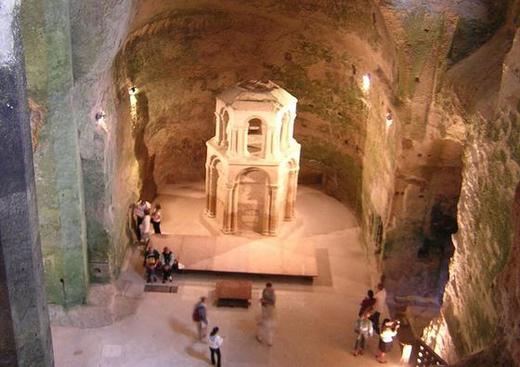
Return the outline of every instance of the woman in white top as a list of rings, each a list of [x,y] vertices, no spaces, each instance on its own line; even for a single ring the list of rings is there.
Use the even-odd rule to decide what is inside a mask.
[[[387,353],[391,351],[394,337],[397,335],[397,331],[400,325],[399,321],[392,321],[386,318],[383,322],[380,335],[379,346],[379,352],[376,356],[377,360],[381,363],[386,363],[387,361],[385,357]]]
[[[150,210],[145,208],[144,213],[144,217],[140,226],[141,236],[141,241],[142,241],[146,244],[149,242],[150,238],[151,221]]]
[[[211,356],[211,362],[213,366],[216,363],[217,367],[221,367],[221,355],[220,348],[223,343],[223,338],[219,335],[218,334],[219,329],[218,327],[214,327],[211,332],[208,338],[209,340],[209,345]],[[216,356],[217,361],[215,362],[215,354]]]

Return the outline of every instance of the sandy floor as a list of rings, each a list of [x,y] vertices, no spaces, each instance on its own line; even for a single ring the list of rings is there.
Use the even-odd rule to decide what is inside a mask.
[[[354,341],[353,327],[359,304],[371,282],[371,272],[358,239],[359,227],[352,213],[339,202],[314,189],[301,187],[298,194],[296,209],[298,220],[282,230],[281,237],[292,239],[313,240],[315,244],[319,275],[314,284],[283,278],[269,278],[274,284],[277,294],[277,327],[273,347],[260,345],[255,339],[256,322],[260,307],[255,300],[249,309],[208,307],[210,326],[218,325],[224,338],[223,352],[223,366],[329,366],[378,366],[373,355],[376,350],[377,339],[371,340],[364,357],[352,357],[351,352]],[[207,344],[195,340],[195,328],[191,320],[191,309],[202,294],[212,298],[215,281],[224,278],[233,278],[233,275],[220,276],[209,274],[184,274],[177,276],[174,283],[180,287],[177,294],[146,293],[140,298],[137,313],[109,326],[91,329],[81,329],[69,327],[53,327],[56,367],[107,366],[148,366],[152,367],[189,366],[204,366],[210,364]],[[216,234],[212,228],[203,224],[200,218],[204,205],[204,194],[200,185],[170,187],[163,191],[159,199],[164,209],[163,227],[166,232],[182,234]],[[139,259],[135,258],[122,276],[135,287],[143,286]],[[253,283],[253,299],[257,300],[267,278],[247,276]],[[398,365],[399,348],[396,342],[388,366]]]

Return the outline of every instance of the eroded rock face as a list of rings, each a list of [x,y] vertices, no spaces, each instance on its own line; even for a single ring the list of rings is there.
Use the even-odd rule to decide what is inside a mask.
[[[449,84],[456,90],[458,100],[462,104],[469,130],[465,151],[462,189],[458,215],[459,231],[454,237],[456,250],[450,266],[450,279],[445,293],[442,314],[437,331],[433,326],[428,332],[438,351],[451,361],[485,350],[464,363],[469,366],[485,360],[498,353],[506,365],[518,365],[518,333],[518,259],[516,255],[517,211],[515,194],[520,178],[518,146],[520,79],[519,81],[520,59],[518,37],[518,25],[511,20],[518,18],[518,2],[511,6],[510,19],[494,37],[480,49],[453,69]],[[486,75],[482,75],[482,67],[489,71]]]
[[[383,32],[377,24],[372,24],[372,8],[352,2],[337,14],[321,14],[312,10],[329,10],[324,3],[302,4],[298,2],[286,7],[267,1],[258,3],[254,10],[240,2],[229,1],[210,7],[198,7],[196,2],[189,8],[168,6],[154,20],[132,34],[116,61],[117,81],[122,97],[133,83],[140,89],[139,95],[145,95],[148,102],[147,116],[141,116],[144,132],[141,144],[146,146],[148,160],[154,158],[153,181],[157,186],[177,182],[199,180],[204,178],[205,141],[214,134],[214,95],[241,80],[256,79],[271,79],[299,98],[299,109],[294,136],[304,144],[302,178],[312,180],[313,175],[320,175],[330,193],[359,207],[361,183],[361,163],[365,147],[366,125],[368,114],[359,85],[363,71],[378,68],[391,79],[391,68],[381,55]],[[350,29],[336,28],[359,16],[369,19],[363,32],[359,32],[359,18]],[[313,27],[305,26],[312,21]]]
[[[427,263],[416,262],[425,238],[439,235],[438,228],[457,217],[458,231],[454,238],[455,253],[450,266],[450,276],[440,316],[428,332],[439,353],[452,361],[486,348],[500,335],[512,357],[517,357],[518,313],[518,264],[513,237],[516,226],[511,213],[520,174],[519,76],[518,1],[388,0],[384,1],[272,0],[171,1],[147,0],[74,0],[70,9],[70,43],[59,47],[70,47],[72,87],[63,93],[72,99],[70,118],[79,129],[78,144],[83,188],[90,280],[105,281],[117,275],[129,237],[127,218],[129,204],[141,195],[150,200],[163,184],[204,179],[205,142],[214,134],[214,95],[243,79],[271,79],[300,99],[294,137],[302,144],[301,182],[320,183],[329,193],[359,209],[368,250],[373,251],[394,295],[420,295],[439,305],[446,280],[440,276],[450,257],[436,252]],[[48,87],[56,75],[47,73],[45,62],[26,62],[35,120],[33,138],[40,153],[50,149],[46,126]],[[47,241],[55,241],[60,227],[55,202],[42,200],[40,215]],[[36,32],[28,42],[34,61],[48,57],[42,45],[46,34]],[[53,172],[56,161],[42,156],[36,172]],[[39,7],[33,7],[27,24],[40,27]],[[59,297],[58,272],[51,273],[52,291]],[[370,73],[371,89],[361,90],[362,75]],[[132,102],[128,90],[134,86],[140,89]],[[50,193],[57,196],[57,186],[45,181]],[[104,113],[103,121],[96,121],[97,114]],[[483,358],[494,354],[492,347]]]

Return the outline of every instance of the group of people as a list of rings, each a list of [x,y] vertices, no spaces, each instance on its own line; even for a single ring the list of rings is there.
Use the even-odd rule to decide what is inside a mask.
[[[160,226],[161,222],[161,206],[159,203],[155,203],[153,210],[150,203],[144,199],[140,199],[137,203],[134,204],[133,211],[134,226],[138,241],[148,243],[150,239],[152,226],[155,234],[161,234],[161,230]]]
[[[157,281],[159,273],[162,273],[162,282],[165,283],[168,279],[171,283],[173,279],[172,274],[179,269],[179,264],[173,252],[166,245],[161,253],[156,249],[154,248],[153,244],[149,243],[144,253],[144,259],[143,264],[146,274],[146,279],[148,283]]]
[[[261,308],[261,318],[258,324],[256,336],[257,340],[261,343],[265,340],[266,344],[272,347],[274,328],[274,310],[276,302],[276,296],[272,283],[268,282],[263,290],[260,300]],[[201,297],[193,309],[192,319],[196,324],[198,337],[201,341],[205,338],[208,327],[208,323],[206,303],[206,297]],[[221,353],[220,348],[223,343],[223,339],[219,334],[219,326],[214,326],[208,337],[208,341],[210,352],[210,356],[212,365],[221,366]]]
[[[392,348],[394,338],[397,334],[400,325],[399,321],[385,318],[380,325],[380,318],[384,311],[386,304],[386,291],[382,283],[378,284],[376,294],[371,289],[367,293],[367,297],[365,297],[361,303],[354,331],[357,335],[353,352],[354,357],[363,354],[366,344],[367,339],[371,337],[375,334],[379,335],[378,352],[376,356],[377,360],[381,363],[387,363],[386,354],[390,352]]]

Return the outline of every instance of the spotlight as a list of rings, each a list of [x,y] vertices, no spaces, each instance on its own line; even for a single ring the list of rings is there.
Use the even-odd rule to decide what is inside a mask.
[[[362,90],[366,93],[369,91],[371,83],[371,77],[369,73],[362,75]]]
[[[391,112],[388,112],[385,119],[386,125],[387,128],[391,127],[392,123],[393,125],[393,120]]]

